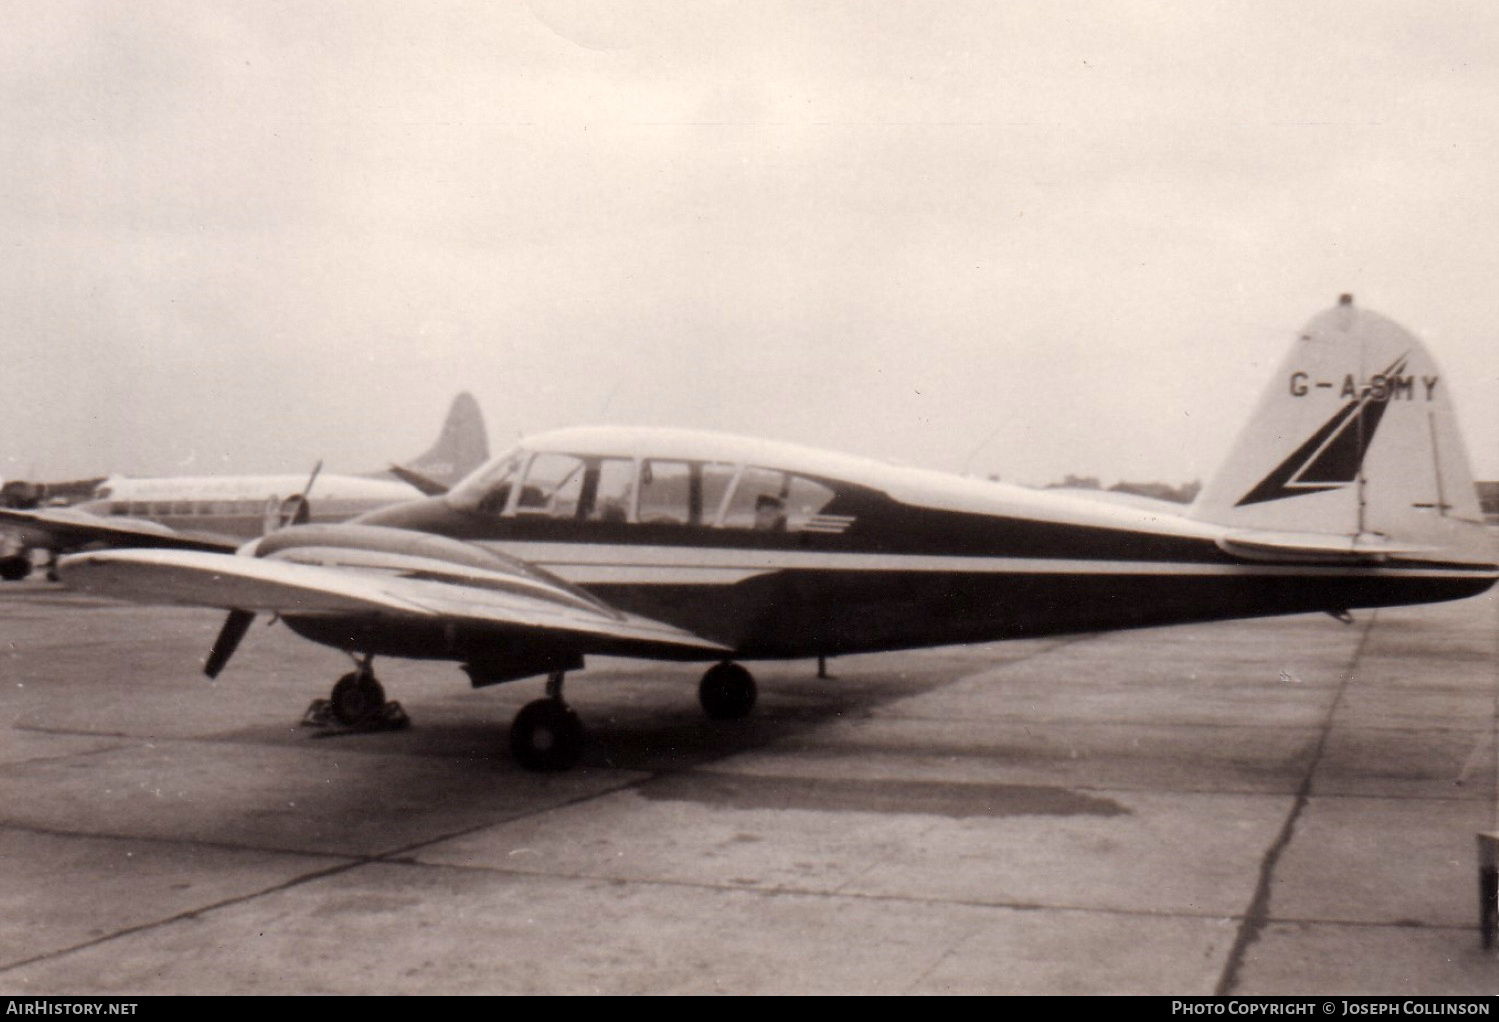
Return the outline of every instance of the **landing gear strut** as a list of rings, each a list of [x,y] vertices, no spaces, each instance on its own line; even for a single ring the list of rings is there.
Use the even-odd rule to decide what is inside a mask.
[[[580,718],[562,699],[564,672],[558,671],[548,675],[546,698],[533,701],[522,708],[511,723],[510,746],[513,757],[522,766],[529,770],[553,772],[565,770],[576,764],[582,753],[584,734]]]
[[[408,726],[410,721],[398,702],[386,700],[383,687],[374,675],[371,664],[373,657],[368,654],[356,661],[356,670],[341,677],[332,688],[329,698],[316,700],[309,707],[303,719],[304,725],[328,727],[337,724],[349,729],[363,730],[394,729]]]
[[[707,716],[715,720],[731,720],[740,719],[748,715],[755,705],[757,693],[756,685],[752,675],[746,668],[734,662],[724,661],[710,668],[702,677],[699,688],[699,700]]]

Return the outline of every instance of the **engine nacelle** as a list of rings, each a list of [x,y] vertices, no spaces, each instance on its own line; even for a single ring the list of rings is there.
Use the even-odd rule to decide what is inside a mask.
[[[583,590],[535,566],[465,541],[403,529],[352,524],[291,526],[245,545],[240,553],[303,564],[353,566],[496,590],[519,590],[548,601],[617,617],[617,613]],[[380,619],[356,620],[282,613],[282,620],[289,628],[312,641],[357,653],[420,659],[454,659],[463,662],[475,688],[541,674],[580,669],[583,661],[570,642],[549,642],[531,635],[498,636],[494,627],[471,625],[449,619]]]

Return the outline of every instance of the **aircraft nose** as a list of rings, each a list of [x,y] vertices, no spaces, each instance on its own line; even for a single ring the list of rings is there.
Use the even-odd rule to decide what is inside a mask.
[[[441,532],[441,524],[453,516],[453,511],[442,497],[431,497],[418,499],[373,510],[352,519],[350,524],[373,525],[433,532]]]

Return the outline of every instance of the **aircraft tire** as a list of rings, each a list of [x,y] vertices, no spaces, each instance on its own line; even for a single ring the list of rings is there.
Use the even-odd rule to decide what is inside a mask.
[[[370,674],[355,671],[341,677],[332,689],[329,702],[331,711],[336,720],[347,726],[357,726],[376,720],[385,705],[385,695],[382,685]]]
[[[527,770],[552,772],[565,770],[575,765],[581,756],[584,740],[584,732],[581,720],[574,710],[559,699],[545,698],[530,702],[519,711],[511,725],[510,746],[513,758]]]
[[[747,716],[754,707],[757,696],[756,684],[750,672],[738,663],[725,661],[712,667],[703,675],[699,688],[699,700],[707,716],[715,720],[736,720]]]
[[[23,555],[0,558],[0,579],[7,581],[20,581],[26,578],[32,569],[31,561]]]

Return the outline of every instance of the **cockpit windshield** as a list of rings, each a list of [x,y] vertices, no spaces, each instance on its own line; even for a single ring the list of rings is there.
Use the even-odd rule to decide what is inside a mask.
[[[515,478],[524,462],[526,452],[517,447],[483,465],[455,484],[447,496],[448,503],[455,508],[499,516],[506,510]]]

